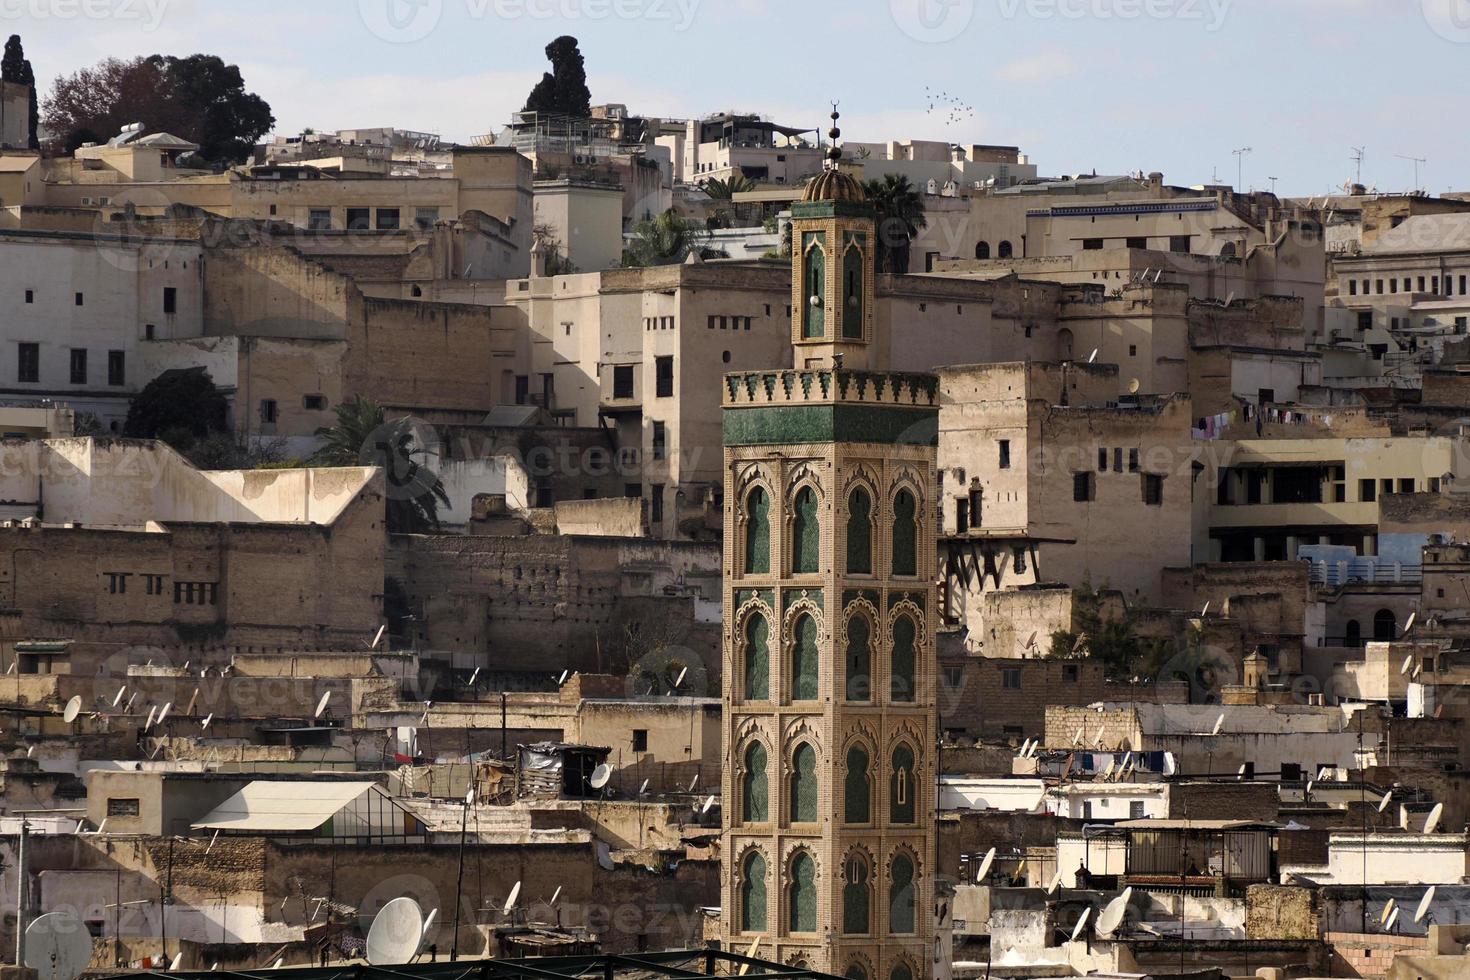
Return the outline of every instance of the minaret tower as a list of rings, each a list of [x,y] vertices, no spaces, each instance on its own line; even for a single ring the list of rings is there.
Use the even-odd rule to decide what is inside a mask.
[[[831,158],[792,210],[793,368],[727,375],[724,385],[724,714],[723,941],[727,948],[860,980],[926,980],[934,974],[935,748],[936,508],[937,378],[874,370],[874,214],[859,181],[842,169],[835,109]]]

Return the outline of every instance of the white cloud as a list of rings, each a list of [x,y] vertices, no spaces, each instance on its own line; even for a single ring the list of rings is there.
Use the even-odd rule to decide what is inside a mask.
[[[1053,49],[1011,62],[996,69],[994,75],[1001,80],[1016,83],[1040,83],[1058,80],[1076,74],[1080,67],[1068,53]]]

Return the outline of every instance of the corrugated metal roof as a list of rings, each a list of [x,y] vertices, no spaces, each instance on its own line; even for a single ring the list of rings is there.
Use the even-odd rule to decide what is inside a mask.
[[[344,807],[371,791],[383,792],[374,782],[258,780],[247,785],[199,821],[192,824],[192,829],[213,830],[245,830],[271,832],[299,832],[315,830]]]

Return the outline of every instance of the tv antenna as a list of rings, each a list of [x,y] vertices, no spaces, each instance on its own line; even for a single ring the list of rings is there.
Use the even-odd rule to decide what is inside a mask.
[[[1238,178],[1236,188],[1237,192],[1244,192],[1243,175],[1243,160],[1246,155],[1253,153],[1253,148],[1248,146],[1232,150],[1233,155],[1237,158]]]
[[[1407,155],[1395,154],[1397,158],[1411,162],[1414,167],[1414,183],[1413,190],[1417,193],[1420,189],[1420,167],[1427,165],[1427,158],[1420,158]]]
[[[1352,147],[1352,154],[1351,158],[1355,164],[1355,184],[1361,185],[1362,181],[1362,166],[1365,155],[1365,147]]]

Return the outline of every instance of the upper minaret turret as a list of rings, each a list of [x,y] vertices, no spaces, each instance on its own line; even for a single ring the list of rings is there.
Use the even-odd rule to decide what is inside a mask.
[[[842,168],[840,114],[834,104],[830,136],[833,142],[823,171],[806,186],[802,199],[792,207],[793,343],[797,348],[794,366],[835,366],[838,362],[850,369],[874,369],[873,299],[875,290],[876,215],[859,180]]]

